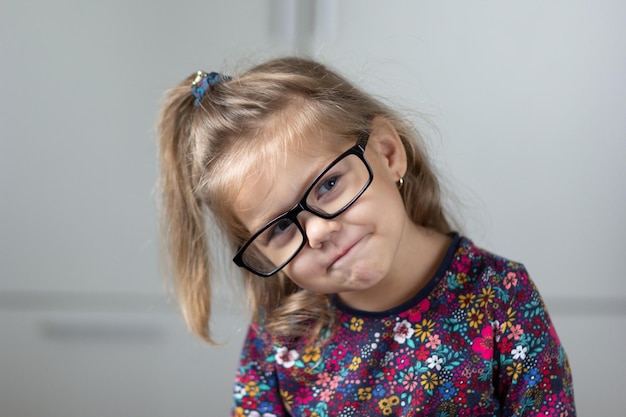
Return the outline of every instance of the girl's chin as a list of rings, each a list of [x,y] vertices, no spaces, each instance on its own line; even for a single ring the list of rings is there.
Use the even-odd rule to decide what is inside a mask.
[[[327,270],[320,270],[315,273],[311,273],[315,269],[297,265],[293,266],[285,271],[290,278],[300,287],[316,293],[331,294],[337,294],[343,292],[350,292],[367,291],[381,284],[387,274],[389,269],[372,259],[356,259],[351,262],[336,266]],[[304,272],[298,275],[298,271]]]
[[[384,278],[384,274],[377,268],[370,266],[360,266],[352,268],[352,269],[343,282],[343,291],[356,293],[360,291],[368,291],[378,286]]]

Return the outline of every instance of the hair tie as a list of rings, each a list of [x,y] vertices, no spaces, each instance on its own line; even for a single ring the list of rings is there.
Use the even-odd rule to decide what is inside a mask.
[[[198,107],[202,99],[207,92],[208,91],[213,89],[216,85],[222,81],[227,81],[231,79],[231,77],[214,72],[207,73],[203,71],[197,71],[196,76],[191,86],[192,93],[195,98],[194,107]]]

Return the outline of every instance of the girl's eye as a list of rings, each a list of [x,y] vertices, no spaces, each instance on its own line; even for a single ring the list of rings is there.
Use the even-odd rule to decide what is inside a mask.
[[[322,181],[321,182],[317,189],[318,195],[321,196],[329,192],[336,186],[339,179],[339,176],[335,175],[334,176],[327,178]]]
[[[294,223],[288,219],[282,219],[275,224],[267,231],[266,235],[268,241],[271,241],[282,238],[287,234],[289,234],[290,230],[294,227]]]

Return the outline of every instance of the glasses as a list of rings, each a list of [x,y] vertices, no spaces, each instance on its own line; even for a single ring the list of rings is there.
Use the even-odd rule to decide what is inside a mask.
[[[366,190],[373,180],[373,171],[363,155],[369,138],[369,131],[359,136],[356,144],[338,157],[320,173],[308,188],[299,202],[290,210],[272,220],[254,234],[238,251],[233,259],[235,264],[263,277],[268,277],[276,273],[291,261],[307,243],[306,232],[296,217],[302,212],[306,211],[324,219],[333,219],[349,208]]]

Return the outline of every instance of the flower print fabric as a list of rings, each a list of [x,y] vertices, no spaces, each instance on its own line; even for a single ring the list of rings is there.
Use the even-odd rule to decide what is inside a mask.
[[[268,417],[281,416],[533,416],[537,415],[575,416],[572,381],[568,361],[539,294],[523,266],[479,249],[469,239],[457,235],[435,277],[410,301],[389,311],[373,313],[354,310],[335,300],[339,324],[330,341],[321,348],[298,343],[288,344],[273,339],[257,324],[252,325],[246,338],[236,379],[234,416]]]

